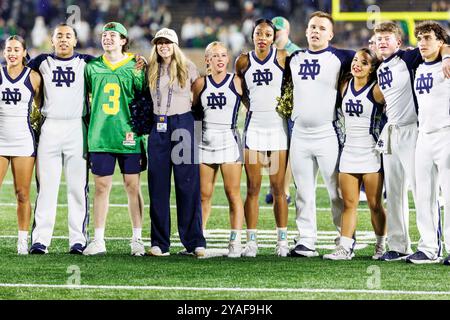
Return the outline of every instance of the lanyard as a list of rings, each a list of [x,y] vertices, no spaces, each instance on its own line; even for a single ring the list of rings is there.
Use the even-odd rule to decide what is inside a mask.
[[[162,69],[161,65],[159,65],[158,72],[157,84],[156,89],[157,102],[157,106],[158,114],[161,114],[161,98],[160,83],[161,69]],[[172,84],[169,88],[168,94],[167,105],[166,110],[164,115],[167,115],[168,112],[171,104],[171,102],[173,91],[173,86]]]

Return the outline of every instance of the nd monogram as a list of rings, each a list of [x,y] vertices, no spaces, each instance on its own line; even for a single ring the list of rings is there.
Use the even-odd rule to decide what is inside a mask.
[[[423,94],[424,93],[424,89],[427,93],[430,93],[430,91],[433,86],[433,80],[432,73],[427,73],[427,75],[421,74],[420,75],[416,80],[416,91],[417,89],[419,94]]]
[[[358,117],[363,113],[363,105],[361,104],[361,100],[356,100],[356,103],[351,100],[353,99],[349,99],[349,102],[345,104],[346,106],[345,112],[349,114],[349,116],[353,116],[352,117],[356,114],[357,118]]]
[[[224,96],[224,93],[219,93],[217,96],[215,93],[211,93],[208,97],[207,95],[207,106],[214,110],[215,109],[219,108],[221,111],[227,102],[226,96]]]
[[[66,67],[66,70],[63,70],[62,67],[58,66],[55,71],[54,69],[53,72],[53,77],[52,82],[56,83],[56,87],[62,87],[64,82],[68,88],[69,87],[71,86],[69,85],[75,81],[75,73],[72,69],[72,67]]]
[[[387,86],[391,87],[391,84],[393,80],[392,73],[389,68],[390,67],[385,67],[384,69],[380,69],[380,72],[378,76],[378,82],[382,89],[386,89],[386,85]]]
[[[252,74],[253,76],[253,83],[256,83],[257,86],[261,86],[263,85],[263,81],[267,86],[273,79],[273,75],[270,71],[270,69],[266,68],[263,73],[261,70],[257,70]]]
[[[315,80],[315,78],[320,72],[320,64],[318,64],[318,59],[312,59],[311,62],[312,60],[311,64],[307,58],[303,61],[305,62],[300,64],[300,70],[298,74],[302,76],[301,79],[304,80],[308,79],[308,76],[310,76],[312,80]]]
[[[14,91],[12,91],[8,88],[7,87],[5,91],[2,91],[2,101],[5,101],[5,104],[10,105],[12,101],[15,104],[13,105],[17,105],[17,103],[21,101],[21,94],[18,88],[15,88]]]

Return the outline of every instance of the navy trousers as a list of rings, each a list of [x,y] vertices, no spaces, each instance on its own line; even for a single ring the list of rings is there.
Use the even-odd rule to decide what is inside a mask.
[[[196,247],[206,247],[206,242],[202,230],[202,215],[200,189],[200,180],[199,165],[194,157],[198,151],[194,152],[198,146],[194,142],[194,118],[192,112],[184,114],[169,116],[167,132],[157,132],[156,127],[157,117],[148,138],[148,181],[150,200],[151,238],[151,245],[160,247],[163,252],[169,251],[170,243],[170,228],[171,224],[170,211],[171,176],[173,170],[174,175],[176,198],[178,230],[181,242],[189,252],[193,252]]]

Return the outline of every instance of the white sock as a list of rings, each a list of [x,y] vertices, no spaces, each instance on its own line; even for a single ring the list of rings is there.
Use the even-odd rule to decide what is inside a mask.
[[[247,234],[247,242],[251,241],[255,241],[256,243],[257,237],[257,229],[248,229],[246,230]]]
[[[376,235],[376,243],[378,246],[385,247],[386,237],[385,235],[382,236]]]
[[[287,227],[281,228],[278,227],[276,228],[277,232],[277,238],[278,242],[283,241],[288,241],[287,236]]]
[[[346,250],[350,252],[352,248],[354,241],[352,238],[344,237],[346,236],[341,236],[340,239],[340,245],[344,247]]]
[[[240,244],[241,242],[241,230],[233,229],[231,230],[230,231],[230,236],[229,241],[235,243]]]
[[[141,240],[142,238],[142,228],[134,228],[132,229],[133,235],[133,240]]]
[[[95,228],[94,236],[94,240],[99,241],[104,241],[104,236],[105,228]]]
[[[19,242],[24,240],[28,241],[28,231],[20,231],[19,229],[18,234],[18,240]]]

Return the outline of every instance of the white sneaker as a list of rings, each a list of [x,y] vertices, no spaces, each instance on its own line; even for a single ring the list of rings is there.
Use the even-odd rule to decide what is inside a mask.
[[[227,257],[232,258],[240,258],[242,254],[242,245],[239,243],[234,243],[230,242],[228,247],[229,253],[228,251]]]
[[[288,241],[278,241],[276,247],[276,254],[280,257],[287,257],[289,253],[289,250]]]
[[[189,251],[186,250],[188,249],[181,250],[183,251],[178,252],[179,255],[186,255],[193,256],[199,258],[205,257],[206,255],[206,249],[203,247],[196,247],[193,252]]]
[[[346,250],[343,246],[340,245],[335,248],[335,249],[332,253],[324,255],[323,258],[323,259],[334,260],[351,260],[352,258],[352,254],[351,252]]]
[[[144,256],[145,254],[145,247],[143,241],[140,239],[133,239],[131,243],[130,242],[131,251],[131,255],[134,256]]]
[[[256,257],[258,249],[258,247],[256,241],[248,241],[246,244],[245,248],[242,253],[242,256],[245,257]]]
[[[152,246],[149,251],[148,254],[151,256],[169,256],[170,254],[170,252],[168,251],[163,253],[160,247],[158,246]]]
[[[385,252],[385,247],[377,244],[376,243],[375,248],[374,255],[372,257],[373,260],[378,260],[382,257]]]
[[[18,241],[17,246],[17,251],[18,255],[28,255],[28,240],[26,239],[22,239],[24,240]]]
[[[102,255],[106,254],[106,250],[105,241],[103,240],[93,240],[86,248],[83,252],[83,255]]]

